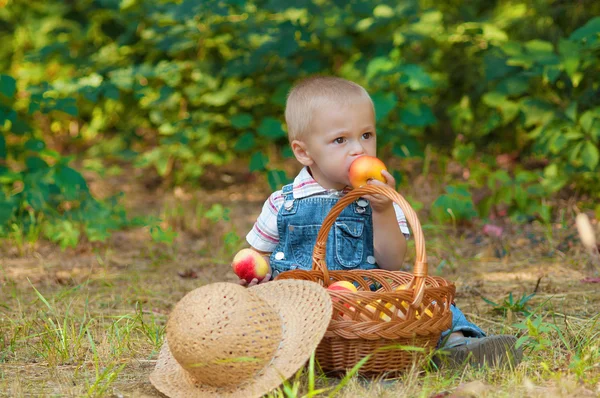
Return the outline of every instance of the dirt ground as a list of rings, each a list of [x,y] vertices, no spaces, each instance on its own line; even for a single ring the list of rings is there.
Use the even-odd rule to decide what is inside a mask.
[[[166,189],[145,178],[142,171],[132,170],[124,175],[103,180],[90,176],[90,187],[99,198],[123,190],[125,203],[131,215],[152,214],[159,216],[168,209],[180,206],[184,211],[183,218],[194,217],[194,206],[219,203],[231,210],[230,219],[198,228],[184,228],[185,221],[174,216],[168,221],[180,231],[173,245],[153,243],[146,227],[115,232],[106,244],[84,243],[77,248],[63,251],[50,243],[40,242],[21,256],[15,247],[5,242],[0,253],[0,323],[6,337],[10,334],[19,336],[8,351],[8,336],[1,347],[5,352],[0,359],[0,396],[80,396],[85,380],[93,379],[94,368],[92,359],[54,362],[26,346],[35,345],[36,337],[27,338],[36,328],[35,317],[31,316],[31,323],[22,324],[22,333],[15,332],[19,317],[45,310],[34,292],[33,286],[58,309],[71,308],[80,318],[83,307],[96,319],[97,345],[107,350],[116,344],[101,341],[102,325],[114,317],[139,312],[157,327],[163,327],[170,309],[186,293],[196,287],[216,281],[236,281],[229,264],[234,251],[224,249],[223,235],[233,230],[242,240],[253,223],[269,193],[269,188],[262,178],[234,169],[207,173],[200,182],[201,189]],[[481,297],[501,303],[511,292],[517,300],[525,294],[536,293],[527,305],[568,322],[582,322],[597,314],[600,307],[600,283],[584,283],[584,278],[596,276],[589,267],[590,258],[581,245],[571,216],[569,212],[560,223],[547,227],[538,224],[512,225],[506,220],[495,220],[503,229],[502,237],[488,236],[482,230],[482,222],[457,229],[435,226],[425,221],[423,225],[427,247],[429,272],[454,282],[457,287],[457,303],[470,319],[490,333],[518,332],[509,325],[525,318],[520,314],[499,315]],[[138,337],[123,355],[122,362],[125,366],[107,390],[106,396],[160,396],[147,380],[153,367],[158,347]],[[404,193],[423,202],[422,219],[427,221],[427,208],[437,192],[434,180],[422,180]],[[411,270],[414,248],[411,240],[404,270]]]

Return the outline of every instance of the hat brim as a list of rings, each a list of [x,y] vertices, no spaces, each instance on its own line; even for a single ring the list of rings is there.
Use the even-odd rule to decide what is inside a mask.
[[[332,315],[332,306],[330,296],[323,287],[313,282],[298,280],[278,280],[250,287],[249,291],[264,300],[275,309],[282,319],[282,339],[272,361],[256,376],[235,387],[219,388],[198,383],[182,368],[172,355],[166,342],[162,346],[154,371],[150,374],[150,380],[156,389],[170,397],[206,397],[241,398],[260,397],[279,386],[305,364],[325,334]]]

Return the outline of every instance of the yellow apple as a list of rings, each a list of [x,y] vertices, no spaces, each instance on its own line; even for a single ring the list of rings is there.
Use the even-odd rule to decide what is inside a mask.
[[[402,290],[406,290],[409,286],[409,284],[404,284],[399,286],[394,289],[395,291]],[[427,316],[432,317],[433,317],[433,314],[430,309],[426,308],[424,312]],[[410,304],[405,301],[402,301],[401,304],[404,308],[404,309],[408,310]],[[416,319],[420,319],[420,312],[417,310],[415,314]],[[405,316],[403,312],[399,310],[398,312],[398,316],[401,316],[403,319]]]
[[[349,179],[353,188],[357,188],[366,185],[368,180],[373,179],[386,182],[386,180],[382,173],[382,171],[387,169],[383,162],[377,158],[365,155],[359,157],[352,162],[349,169]]]

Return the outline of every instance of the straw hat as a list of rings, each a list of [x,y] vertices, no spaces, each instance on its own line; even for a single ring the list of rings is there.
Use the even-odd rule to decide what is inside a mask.
[[[236,284],[222,282],[205,285],[190,292],[179,301],[171,312],[166,328],[166,341],[162,346],[156,366],[150,377],[151,383],[161,392],[170,397],[260,397],[280,385],[304,365],[323,337],[330,321],[332,309],[331,299],[323,287],[313,282],[297,280],[274,281],[246,288]]]

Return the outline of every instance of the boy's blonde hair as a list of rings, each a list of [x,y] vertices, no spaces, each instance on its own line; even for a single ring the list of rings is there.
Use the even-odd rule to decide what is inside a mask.
[[[367,91],[361,86],[353,82],[342,78],[329,76],[314,76],[305,79],[296,84],[289,93],[286,104],[285,115],[288,131],[288,137],[290,142],[297,139],[302,139],[307,135],[312,119],[313,112],[320,106],[330,103],[336,103],[342,105],[354,104],[359,101],[368,100],[373,108],[373,114],[375,114],[373,103]]]

